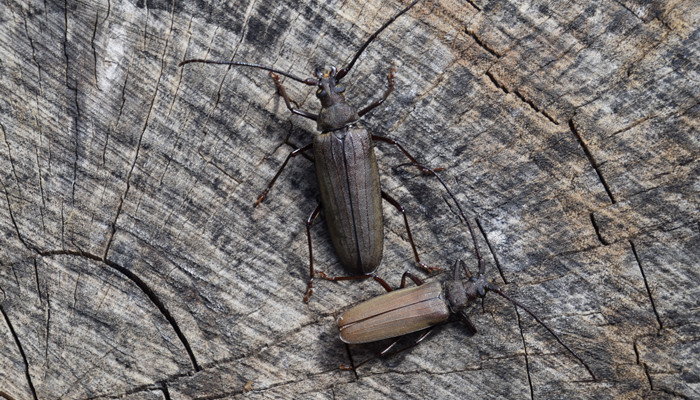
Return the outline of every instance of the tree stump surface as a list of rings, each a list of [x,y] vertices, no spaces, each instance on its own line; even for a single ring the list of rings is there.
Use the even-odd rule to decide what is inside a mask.
[[[338,340],[336,318],[342,310],[384,292],[375,282],[319,282],[309,304],[301,302],[309,273],[305,221],[318,202],[313,163],[300,157],[291,160],[264,203],[252,206],[289,152],[308,143],[316,132],[314,122],[290,114],[265,71],[178,62],[190,58],[257,62],[308,78],[318,64],[344,66],[365,40],[408,1],[242,2],[173,1],[7,2],[0,12],[0,313],[0,396],[9,399],[283,399],[452,399],[477,398],[662,399],[700,397],[699,217],[700,3],[692,1],[617,1],[539,2],[425,0],[399,19],[372,43],[344,81],[349,102],[360,108],[382,95],[390,68],[396,68],[396,89],[384,104],[362,119],[371,133],[392,137],[427,165],[446,168],[441,174],[471,217],[478,219],[478,239],[488,274],[503,290],[535,311],[596,372],[598,382],[530,316],[493,293],[470,309],[479,334],[469,337],[457,321],[439,327],[421,345],[393,357],[371,361],[353,373],[338,366],[366,359],[383,344],[347,347]],[[391,145],[376,144],[383,190],[404,204],[423,262],[449,270],[457,258],[476,268],[471,241],[438,181],[402,164],[407,159]],[[427,276],[416,269],[400,214],[386,204],[384,257],[377,273],[396,287],[407,269],[430,281],[448,278],[446,273]],[[322,221],[312,226],[316,267],[333,275],[343,275]],[[317,112],[315,89],[285,78],[283,84],[301,109]]]

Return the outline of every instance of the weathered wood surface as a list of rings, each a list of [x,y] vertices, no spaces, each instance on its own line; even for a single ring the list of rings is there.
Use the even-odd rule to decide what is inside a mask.
[[[479,219],[488,272],[509,293],[530,306],[582,355],[601,379],[590,383],[584,369],[525,314],[492,293],[472,314],[480,334],[469,338],[456,322],[439,328],[429,341],[397,357],[372,362],[353,373],[337,369],[351,357],[336,336],[335,316],[344,308],[383,291],[373,282],[320,283],[308,306],[302,303],[308,261],[303,220],[314,208],[318,192],[310,161],[294,159],[261,207],[252,204],[290,150],[310,141],[315,124],[289,114],[264,71],[199,65],[177,68],[177,62],[190,57],[261,62],[308,77],[316,64],[346,62],[362,41],[407,2],[338,1],[324,2],[182,2],[178,1],[6,2],[0,8],[0,312],[0,396],[10,399],[99,398],[158,399],[231,398],[362,399],[407,398],[700,398],[699,229],[700,3],[692,1],[583,1],[577,2],[425,1],[395,23],[371,46],[345,81],[351,101],[360,107],[380,95],[390,66],[397,67],[395,94],[363,121],[371,131],[395,138],[430,165],[446,167],[443,174],[467,209]],[[467,237],[435,181],[406,168],[392,168],[405,160],[394,148],[378,146],[383,188],[405,205],[425,263],[448,268],[457,257],[475,265]],[[396,286],[402,271],[415,269],[398,213],[385,206],[387,244],[380,274]],[[314,226],[316,261],[321,269],[341,273],[322,222]],[[287,81],[287,92],[305,109],[317,110],[313,89]],[[369,355],[365,347],[352,347],[354,361]]]

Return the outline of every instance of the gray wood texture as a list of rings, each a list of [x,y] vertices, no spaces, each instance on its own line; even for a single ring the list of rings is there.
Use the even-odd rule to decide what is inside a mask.
[[[404,1],[184,1],[3,1],[0,9],[0,395],[7,399],[405,399],[526,398],[549,399],[687,399],[700,397],[699,237],[700,2],[692,1],[424,1],[384,32],[345,79],[349,100],[359,108],[381,95],[390,67],[397,68],[395,94],[362,121],[372,132],[394,138],[429,165],[444,167],[443,175],[469,213],[479,221],[479,237],[489,273],[504,290],[532,308],[585,359],[601,380],[592,383],[583,368],[526,314],[493,293],[472,310],[478,334],[469,338],[457,322],[440,327],[425,343],[395,357],[370,362],[353,374],[338,367],[369,356],[378,346],[343,346],[334,321],[341,310],[383,292],[375,282],[319,282],[309,305],[303,303],[308,263],[304,222],[318,200],[312,163],[304,159],[293,159],[261,207],[252,204],[290,151],[311,141],[315,123],[289,114],[266,73],[257,70],[200,65],[176,66],[186,57],[260,62],[307,77],[319,63],[342,66],[369,35],[408,2]],[[406,160],[395,148],[379,144],[377,150],[383,189],[405,205],[422,258],[428,265],[449,268],[458,257],[474,268],[475,260],[464,229],[436,181],[400,164]],[[385,203],[385,252],[379,274],[396,286],[404,270],[417,272],[399,214]],[[313,226],[316,266],[335,275],[342,273],[322,222]],[[318,110],[313,88],[285,80],[287,91],[304,110]]]

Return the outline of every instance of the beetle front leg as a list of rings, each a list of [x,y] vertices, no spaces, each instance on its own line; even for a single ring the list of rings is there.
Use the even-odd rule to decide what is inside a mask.
[[[412,235],[404,208],[401,206],[399,202],[394,199],[389,195],[383,191],[381,193],[382,197],[396,208],[403,216],[404,221],[409,241],[411,245],[414,255],[415,260],[422,269],[429,273],[441,271],[441,268],[428,266],[420,261],[420,259],[415,243],[414,243]]]
[[[406,286],[406,279],[407,277],[411,279],[417,286],[419,286],[423,285],[423,281],[419,278],[413,274],[409,272],[404,272],[403,276],[402,274],[401,284],[400,288],[405,288]]]
[[[395,68],[391,68],[390,72],[387,77],[389,83],[389,87],[383,94],[382,98],[367,106],[358,112],[358,115],[361,117],[370,111],[383,103],[392,92],[394,88],[394,78]]]
[[[279,81],[279,76],[271,71],[270,75],[274,81],[277,87],[279,95],[283,98],[288,109],[294,114],[311,119],[315,121],[317,120],[318,116],[315,114],[310,113],[306,111],[300,110],[292,107],[291,102],[292,102],[286,93],[286,91]]]
[[[266,199],[267,195],[283,170],[291,158],[303,153],[304,151],[312,149],[314,143],[311,143],[303,147],[295,150],[290,153],[289,154],[278,171],[273,178],[267,185],[267,186],[259,196],[254,206],[256,207],[262,202]]]

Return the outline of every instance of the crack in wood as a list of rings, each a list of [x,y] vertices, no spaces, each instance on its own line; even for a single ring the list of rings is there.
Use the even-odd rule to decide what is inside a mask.
[[[198,363],[195,355],[188,341],[177,322],[168,309],[153,290],[136,274],[124,267],[108,259],[93,254],[80,251],[68,250],[61,250],[41,251],[34,249],[38,254],[44,257],[49,257],[59,255],[65,255],[81,257],[91,260],[103,263],[117,271],[130,280],[141,290],[158,309],[171,326],[185,348],[195,371],[202,371]]]
[[[595,219],[595,215],[592,211],[590,214],[589,212],[590,219],[598,240],[605,246],[612,244],[606,240],[602,235],[599,227]]]
[[[481,39],[479,38],[475,32],[471,31],[467,28],[465,28],[464,32],[472,38],[478,45],[498,59],[502,57],[502,55],[497,52],[489,46]]]
[[[511,90],[509,89],[495,77],[491,71],[486,71],[485,74],[494,85],[495,86],[506,94],[512,94],[524,103],[528,105],[532,110],[548,119],[551,122],[556,125],[560,125],[560,123],[546,111],[542,109],[535,105],[533,101],[526,98],[520,91],[516,90]]]
[[[24,365],[25,369],[25,374],[29,388],[35,400],[39,399],[38,398],[34,386],[32,382],[31,375],[29,369],[29,364],[25,353],[20,340],[11,322],[9,317],[1,304],[0,307],[0,315],[1,313],[8,327],[18,349],[23,360]]]
[[[616,204],[616,201],[607,182],[603,176],[598,164],[592,154],[586,143],[578,130],[572,117],[568,122],[569,127],[572,132],[582,148],[590,164],[594,169],[608,196],[612,204]]]
[[[522,320],[517,306],[513,304],[516,313],[519,330],[524,352],[525,365],[526,369],[526,374],[530,391],[530,399],[534,400],[534,387],[531,374],[528,354],[528,350],[523,328],[522,324]]]
[[[631,239],[629,242],[636,261],[643,279],[646,290],[656,319],[659,326],[659,330],[662,330],[664,328],[657,309],[655,303],[642,263],[637,251],[634,243]]]
[[[3,180],[0,178],[0,185],[2,185],[6,200],[7,207],[9,214],[10,219],[13,226],[16,234],[19,240],[23,245],[23,246],[29,250],[32,250],[32,246],[31,246],[26,242],[21,234],[18,226],[14,217],[14,214],[12,210],[11,203],[8,190]]]

